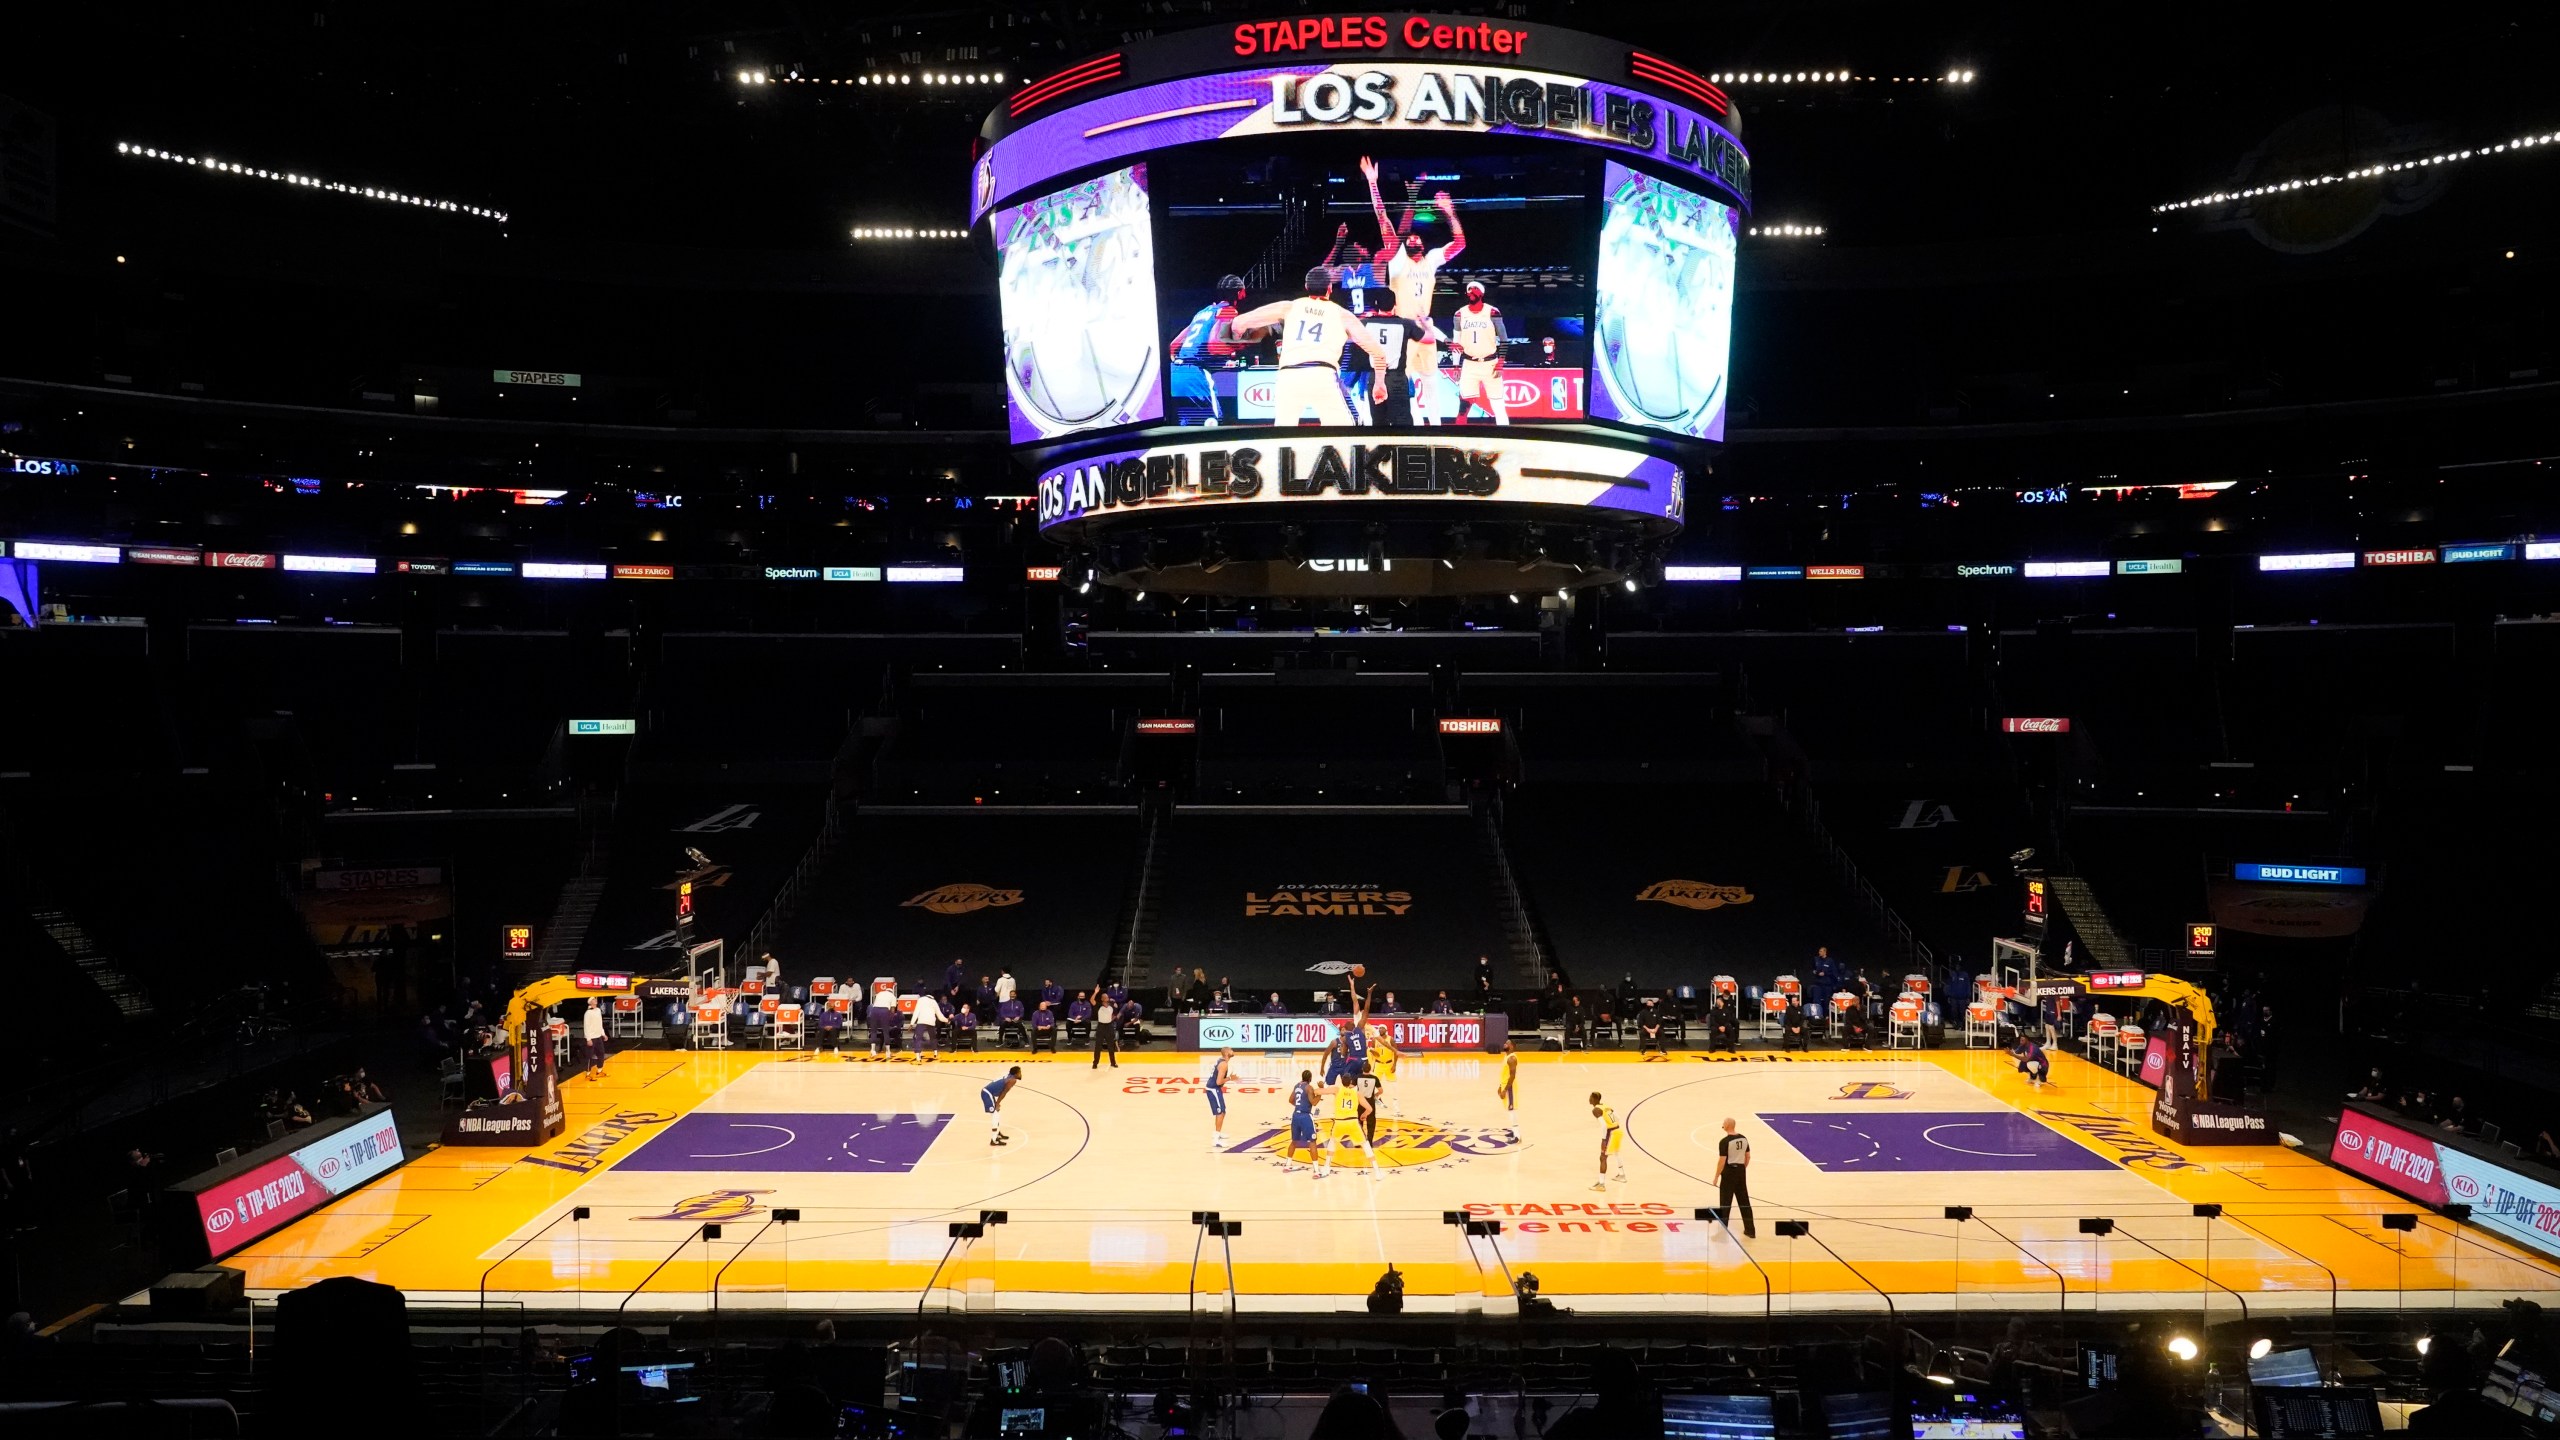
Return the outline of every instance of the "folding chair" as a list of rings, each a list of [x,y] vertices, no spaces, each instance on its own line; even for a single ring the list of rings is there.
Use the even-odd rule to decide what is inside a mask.
[[[696,1006],[693,1011],[692,1042],[695,1049],[724,1049],[728,1047],[726,1006],[718,1001],[710,1001]]]
[[[1859,997],[1852,991],[1835,991],[1830,998],[1828,1021],[1828,1035],[1836,1040],[1842,1037],[1847,1029],[1850,1015],[1859,1009],[1860,1004]]]
[[[641,999],[636,994],[613,997],[608,1014],[608,1031],[614,1039],[638,1039],[642,1034],[643,1009]]]
[[[2138,1025],[2122,1024],[2118,1026],[2114,1066],[2120,1074],[2131,1075],[2139,1071],[2144,1061],[2147,1044],[2145,1032]]]
[[[804,1006],[785,1002],[768,1012],[771,1020],[768,1030],[772,1046],[775,1050],[804,1048]],[[767,997],[766,1004],[774,1004],[772,997]]]
[[[1922,1047],[1922,1006],[1915,1000],[1903,1000],[1895,1002],[1889,1013],[1888,1049],[1910,1048],[1916,1050]]]
[[[2112,1067],[2118,1042],[2118,1023],[2116,1017],[2106,1012],[2095,1012],[2089,1017],[2083,1038],[2085,1056],[2091,1063]]]
[[[1997,1007],[1985,1001],[1978,1001],[1967,1006],[1965,1012],[1967,1048],[1996,1048],[1997,1034]]]
[[[1760,999],[1758,1033],[1763,1040],[1783,1036],[1786,1002],[1786,995],[1773,990],[1762,995]]]

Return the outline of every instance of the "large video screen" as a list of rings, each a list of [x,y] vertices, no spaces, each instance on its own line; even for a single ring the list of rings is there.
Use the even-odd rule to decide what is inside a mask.
[[[1156,159],[1158,325],[1167,379],[1167,416],[1182,426],[1501,426],[1586,419],[1590,307],[1590,161],[1578,154],[1449,154],[1413,148],[1258,147],[1233,143]]]
[[[1603,209],[1597,264],[1591,415],[1707,440],[1722,440],[1731,386],[1729,362],[1738,234],[1737,211],[1721,203],[1610,161],[1604,162]]]
[[[1139,163],[998,211],[993,215],[1011,437],[1017,443],[1160,419],[1164,413],[1156,336],[1155,260],[1146,166]]]

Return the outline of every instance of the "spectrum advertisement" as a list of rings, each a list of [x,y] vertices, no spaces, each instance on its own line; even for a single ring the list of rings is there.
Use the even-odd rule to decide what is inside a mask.
[[[194,1195],[205,1243],[214,1258],[234,1251],[401,1165],[405,1160],[393,1115],[387,1108],[298,1149],[254,1165],[241,1173],[215,1181]]]
[[[2478,1154],[2459,1140],[2438,1138],[2407,1124],[2370,1113],[2365,1107],[2350,1105],[2341,1117],[2331,1156],[2332,1163],[2403,1195],[2432,1206],[2470,1205],[2472,1222],[2545,1254],[2560,1255],[2560,1184]]]

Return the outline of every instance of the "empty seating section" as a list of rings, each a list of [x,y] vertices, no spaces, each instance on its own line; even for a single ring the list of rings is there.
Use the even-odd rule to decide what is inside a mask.
[[[140,626],[62,625],[32,629],[0,628],[0,675],[6,675],[7,704],[0,704],[0,771],[24,771],[37,776],[163,772],[175,764],[173,738],[154,680],[148,630]]]
[[[1339,988],[1338,972],[1309,968],[1331,962],[1364,963],[1412,1009],[1434,990],[1447,989],[1455,1000],[1473,994],[1476,957],[1505,955],[1489,855],[1476,820],[1461,806],[1358,809],[1180,806],[1159,846],[1162,919],[1154,950],[1157,974],[1200,968],[1213,980],[1232,975],[1242,999],[1281,991],[1284,1002],[1303,1006],[1318,988]]]
[[[1526,787],[1508,801],[1507,832],[1520,884],[1543,925],[1565,973],[1579,986],[1607,985],[1631,974],[1641,986],[1702,985],[1711,974],[1730,973],[1747,985],[1766,987],[1778,974],[1797,973],[1819,944],[1854,962],[1866,944],[1867,928],[1848,907],[1831,872],[1819,865],[1761,785],[1643,787]]]
[[[1199,782],[1205,798],[1284,802],[1303,800],[1423,801],[1440,799],[1442,773],[1431,684],[1423,674],[1320,671],[1201,676],[1200,684]]]
[[[366,626],[192,625],[186,631],[186,691],[200,739],[243,737],[275,766],[295,767],[314,789],[344,796],[387,781],[392,764],[417,761],[420,718],[406,667],[405,638],[399,629]]]
[[[564,631],[445,631],[433,636],[433,673],[422,703],[421,760],[436,765],[438,779],[475,798],[494,799],[512,782],[518,794],[543,758],[558,728],[569,718],[629,718],[632,686],[628,634],[576,637]]]
[[[861,982],[880,975],[936,983],[955,959],[974,977],[1009,968],[1027,993],[1049,978],[1071,991],[1096,984],[1107,959],[1140,839],[1134,808],[880,807],[863,808],[774,949],[797,980],[820,974]]]
[[[610,870],[582,951],[582,962],[592,967],[660,971],[682,964],[674,940],[676,885],[691,876],[698,939],[726,938],[734,947],[764,913],[818,838],[826,820],[827,790],[821,781],[796,784],[708,780],[689,783],[642,782],[624,788],[613,821]],[[688,848],[705,855],[708,866],[689,859]],[[733,970],[749,958],[732,955]],[[806,976],[808,967],[794,964],[791,971]]]
[[[2265,626],[2235,629],[2227,704],[2232,759],[2252,764],[2252,789],[2269,799],[2301,792],[2322,799],[2338,784],[2362,776],[2362,754],[2410,743],[2438,748],[2437,766],[2445,760],[2430,717],[2468,713],[2466,701],[2453,683],[2456,629],[2447,624]]]
[[[1493,714],[1505,719],[1520,761],[1520,778],[1526,782],[1615,780],[1633,782],[1744,779],[1759,775],[1762,765],[1735,733],[1718,676],[1712,672],[1560,674],[1500,672],[1464,676],[1459,687],[1460,708],[1470,714]]]
[[[2211,918],[2208,876],[2235,861],[2314,862],[2336,858],[2341,839],[2341,823],[2332,815],[2310,811],[2239,814],[2173,809],[2085,807],[2073,814],[2064,837],[2069,856],[2120,933],[2133,946],[2167,950],[2180,945],[2184,923]],[[2291,904],[2317,904],[2321,896],[2297,895]]]
[[[827,762],[844,745],[854,718],[880,704],[890,672],[993,671],[1020,667],[1021,645],[1017,635],[923,634],[775,634],[716,632],[670,632],[661,641],[655,689],[655,725],[642,753],[655,762],[746,761],[778,764]]]
[[[2175,790],[2179,799],[2194,798],[2200,766],[2226,757],[2219,714],[2193,631],[2160,629],[2086,630],[2009,630],[1999,633],[1995,685],[2004,715],[2068,717],[2073,723],[2070,753],[2094,757],[2092,788],[2109,798],[2161,799],[2160,792]]]
[[[2487,716],[2480,745],[2481,761],[2504,772],[2531,772],[2548,778],[2555,768],[2550,726],[2550,678],[2560,672],[2560,620],[2550,619],[2501,620],[2492,630],[2492,657],[2478,683],[2486,698]]]
[[[1141,714],[1164,714],[1172,699],[1169,675],[1134,672],[1086,676],[998,674],[918,674],[907,681],[895,736],[879,761],[884,793],[902,800],[969,802],[1097,801],[1126,784],[1124,752],[1133,719]]]
[[[1821,823],[1890,905],[1939,957],[1986,958],[1990,937],[2015,930],[2021,893],[2007,860],[2016,850],[2041,843],[2015,787],[1972,779],[1973,768],[1915,766],[1904,782],[1815,782]]]

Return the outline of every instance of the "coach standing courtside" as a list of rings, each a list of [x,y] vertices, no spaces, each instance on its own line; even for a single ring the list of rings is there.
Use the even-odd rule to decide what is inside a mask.
[[[1119,1045],[1118,1009],[1109,995],[1105,993],[1096,998],[1092,1031],[1092,1065],[1088,1068],[1099,1068],[1106,1048],[1110,1056],[1112,1068],[1117,1068],[1117,1052]]]
[[[1750,1142],[1736,1131],[1736,1120],[1729,1117],[1722,1121],[1723,1138],[1719,1143],[1714,1178],[1718,1187],[1720,1218],[1730,1232],[1733,1209],[1738,1202],[1745,1238],[1757,1238],[1747,1179],[1750,1151]]]

